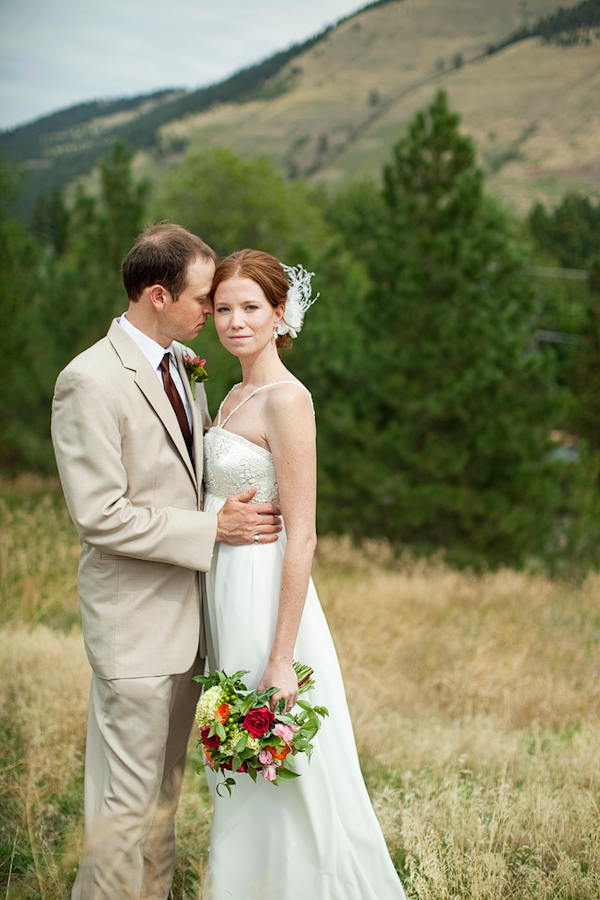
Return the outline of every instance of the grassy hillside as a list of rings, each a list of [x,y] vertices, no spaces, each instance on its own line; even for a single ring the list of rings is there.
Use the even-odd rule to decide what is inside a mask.
[[[597,900],[600,892],[600,623],[597,574],[576,585],[508,570],[480,575],[454,571],[441,562],[395,561],[384,542],[367,542],[358,551],[343,540],[320,539],[314,575],[341,659],[365,778],[391,852],[403,880],[408,900]],[[79,545],[56,487],[32,481],[0,486],[0,736],[0,892],[12,900],[66,900],[79,858],[82,833],[82,774],[89,672],[78,623],[75,583]],[[180,810],[174,900],[198,899],[207,850],[210,803],[203,778],[194,772],[194,742]]]
[[[526,5],[514,0],[501,3],[477,0],[407,0],[368,11],[347,21],[279,73],[290,89],[269,101],[259,99],[239,107],[225,104],[161,129],[162,147],[228,144],[244,157],[267,152],[290,177],[300,175],[328,184],[359,174],[377,174],[414,110],[428,104],[439,86],[447,88],[452,106],[463,114],[464,128],[480,142],[482,161],[499,195],[525,209],[534,195],[554,199],[571,186],[592,191],[598,182],[597,142],[600,123],[595,113],[599,76],[597,64],[600,41],[594,38],[589,46],[542,44],[539,38],[530,38],[488,55],[487,48],[558,5],[547,1]]]
[[[138,154],[138,170],[157,179],[187,151],[220,145],[229,146],[244,157],[267,153],[289,178],[301,177],[330,184],[358,174],[377,174],[414,110],[429,103],[437,87],[446,87],[453,107],[463,114],[464,128],[479,140],[483,162],[498,194],[521,209],[528,208],[533,197],[553,200],[572,187],[592,193],[598,186],[597,141],[600,128],[597,113],[599,29],[586,29],[588,43],[550,44],[528,35],[565,27],[568,17],[551,18],[559,8],[583,8],[588,21],[595,21],[598,0],[501,0],[382,0],[304,42],[244,70],[218,84],[193,92],[167,91],[123,101],[84,104],[0,136],[0,150],[8,159],[25,163],[31,171],[21,211],[29,210],[36,195],[86,174],[116,137],[123,138]]]

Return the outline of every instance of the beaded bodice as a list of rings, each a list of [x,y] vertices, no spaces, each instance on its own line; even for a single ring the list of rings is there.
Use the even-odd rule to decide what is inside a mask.
[[[258,488],[253,502],[278,502],[278,489],[273,458],[269,451],[249,441],[243,437],[216,425],[207,432],[204,439],[204,479],[206,492],[220,497],[227,497],[254,487]]]
[[[268,450],[231,431],[226,430],[224,426],[238,409],[260,391],[282,384],[296,384],[303,390],[307,389],[297,382],[281,381],[259,387],[243,400],[221,421],[221,412],[229,394],[223,400],[218,412],[216,423],[206,434],[204,440],[204,480],[206,493],[225,498],[253,487],[258,488],[252,502],[270,502],[277,503],[279,499],[277,482],[273,457]]]

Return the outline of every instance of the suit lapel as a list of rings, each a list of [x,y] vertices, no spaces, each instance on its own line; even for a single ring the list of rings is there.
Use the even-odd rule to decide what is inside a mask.
[[[111,325],[107,336],[125,367],[135,372],[134,380],[163,424],[181,456],[196,487],[198,482],[175,412],[150,363],[131,337],[125,332],[115,320]],[[196,430],[194,426],[194,435]]]

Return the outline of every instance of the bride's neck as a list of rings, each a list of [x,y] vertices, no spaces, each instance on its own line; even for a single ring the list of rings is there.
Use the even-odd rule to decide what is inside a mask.
[[[242,371],[242,385],[247,386],[258,387],[283,378],[289,372],[279,358],[276,348],[274,346],[271,352],[259,354],[256,358],[240,360]]]

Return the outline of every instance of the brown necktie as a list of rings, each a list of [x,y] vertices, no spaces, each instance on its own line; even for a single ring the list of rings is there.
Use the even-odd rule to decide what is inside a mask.
[[[191,458],[192,458],[192,438],[188,420],[182,400],[170,373],[169,364],[170,355],[167,351],[163,357],[160,365],[164,387],[175,413]]]

